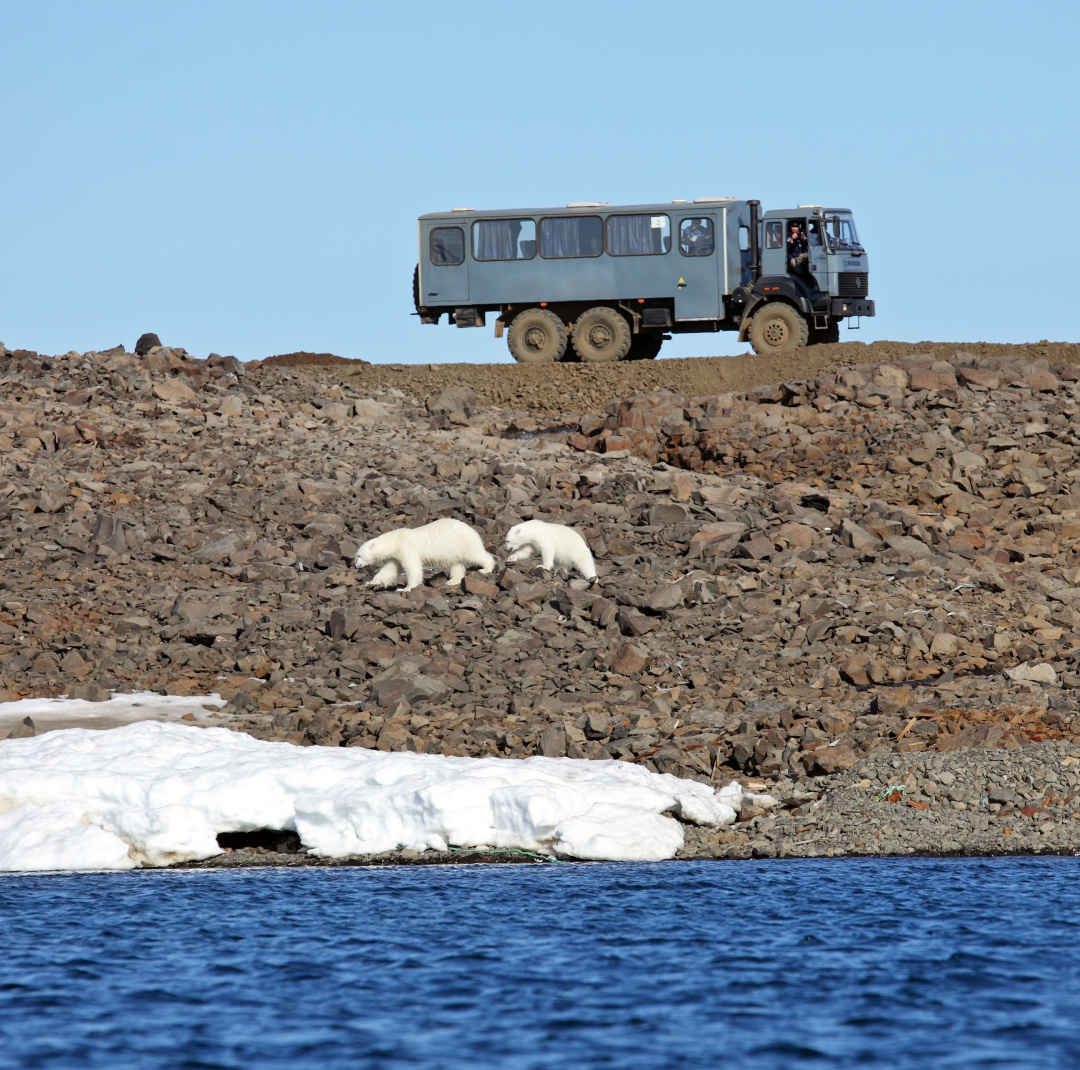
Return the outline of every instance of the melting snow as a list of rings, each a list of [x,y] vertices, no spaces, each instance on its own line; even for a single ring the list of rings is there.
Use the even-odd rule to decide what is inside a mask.
[[[96,702],[78,699],[38,697],[0,703],[0,739],[27,716],[31,718],[39,734],[54,729],[78,727],[109,728],[144,720],[179,720],[189,713],[197,722],[221,723],[222,715],[213,712],[226,703],[217,693],[206,696],[170,696],[149,692],[127,693],[113,692],[108,701]]]
[[[330,857],[382,852],[401,845],[418,850],[459,846],[525,849],[581,859],[658,860],[673,857],[683,842],[682,826],[668,812],[695,823],[717,825],[733,822],[744,795],[736,782],[716,794],[708,785],[659,774],[627,762],[535,757],[525,759],[467,758],[349,748],[304,747],[260,740],[224,729],[145,721],[103,731],[74,728],[0,742],[0,871],[125,869],[209,858],[220,853],[216,835],[267,828],[295,830],[311,855]]]

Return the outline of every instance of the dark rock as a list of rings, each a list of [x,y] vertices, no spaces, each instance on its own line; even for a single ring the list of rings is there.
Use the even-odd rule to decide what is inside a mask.
[[[328,631],[330,636],[333,640],[350,639],[355,635],[363,618],[356,607],[336,607],[331,612]]]
[[[563,757],[566,753],[567,744],[565,730],[560,726],[550,726],[540,733],[538,745],[538,753],[543,756],[552,757]]]
[[[659,613],[682,606],[684,602],[684,594],[682,588],[679,584],[665,584],[657,587],[647,594],[643,606],[653,613]]]
[[[153,348],[161,346],[162,343],[157,335],[153,333],[145,333],[141,335],[136,343],[134,353],[139,356],[146,356]]]
[[[28,738],[36,735],[36,728],[31,718],[27,716],[7,734],[5,738],[9,739]]]
[[[101,702],[110,700],[112,696],[107,689],[95,684],[88,684],[84,685],[75,685],[68,688],[67,694],[69,699],[77,699],[92,702]]]
[[[391,707],[403,699],[411,705],[419,701],[436,699],[446,694],[448,687],[443,681],[423,674],[416,674],[407,676],[393,676],[375,681],[371,688],[371,699],[380,706]]]
[[[653,526],[663,526],[681,523],[688,519],[689,513],[686,507],[680,504],[671,502],[663,502],[649,508],[648,519],[649,524]]]
[[[646,650],[639,646],[625,641],[615,651],[611,665],[612,671],[624,676],[635,676],[639,674],[648,666],[652,659]]]

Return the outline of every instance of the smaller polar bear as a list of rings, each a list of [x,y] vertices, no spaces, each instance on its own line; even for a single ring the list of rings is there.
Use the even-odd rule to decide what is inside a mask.
[[[387,532],[365,542],[356,553],[353,565],[357,568],[382,562],[387,564],[368,582],[370,587],[387,587],[397,582],[400,568],[405,574],[407,592],[422,584],[424,566],[431,566],[448,570],[449,585],[461,583],[468,567],[479,566],[481,573],[490,574],[495,566],[495,558],[485,550],[480,535],[466,523],[450,518],[443,518],[414,529],[398,529]]]
[[[512,563],[527,559],[534,551],[540,554],[542,567],[546,570],[575,568],[582,576],[591,581],[597,578],[593,557],[585,540],[578,532],[567,526],[534,519],[514,526],[507,532],[505,549],[514,551],[507,560]]]

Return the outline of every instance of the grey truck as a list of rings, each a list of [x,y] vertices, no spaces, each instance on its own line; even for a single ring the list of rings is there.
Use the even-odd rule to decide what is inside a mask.
[[[463,209],[423,215],[418,220],[419,260],[413,279],[414,306],[422,324],[438,324],[443,316],[458,327],[484,327],[492,314],[496,338],[505,335],[513,359],[526,364],[574,360],[594,362],[656,358],[664,341],[676,333],[735,331],[759,353],[784,353],[810,344],[838,341],[840,321],[876,314],[868,293],[868,260],[850,210],[809,205],[761,213],[759,201],[730,198],[700,198],[690,201],[624,206],[595,202],[574,203],[561,208],[482,211]]]

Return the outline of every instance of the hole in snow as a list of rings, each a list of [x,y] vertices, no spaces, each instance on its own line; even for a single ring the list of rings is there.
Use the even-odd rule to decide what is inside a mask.
[[[289,830],[269,829],[264,828],[248,832],[227,832],[218,834],[216,838],[219,847],[225,850],[234,850],[258,848],[275,852],[292,854],[299,853],[301,849],[301,840],[297,833]]]

